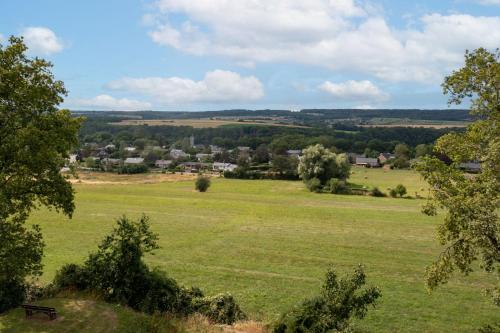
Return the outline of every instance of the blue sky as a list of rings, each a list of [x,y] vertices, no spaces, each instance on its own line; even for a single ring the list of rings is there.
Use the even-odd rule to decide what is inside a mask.
[[[64,81],[70,93],[63,106],[74,109],[119,110],[211,110],[235,108],[344,108],[349,107],[372,108],[444,108],[448,106],[439,86],[445,75],[462,64],[464,51],[482,46],[492,49],[500,46],[500,0],[442,0],[438,1],[350,0],[255,0],[249,1],[227,0],[88,0],[84,1],[50,0],[5,0],[0,2],[0,38],[4,45],[9,35],[23,35],[32,55],[45,57],[53,62],[55,76]]]

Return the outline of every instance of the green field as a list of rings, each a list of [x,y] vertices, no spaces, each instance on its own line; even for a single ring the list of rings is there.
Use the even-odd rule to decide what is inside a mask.
[[[153,230],[160,234],[161,249],[148,258],[149,263],[161,267],[183,284],[199,286],[210,294],[226,291],[232,292],[252,318],[268,321],[303,298],[312,295],[319,289],[326,269],[333,264],[341,273],[350,270],[359,262],[365,265],[369,283],[379,285],[383,294],[381,301],[358,326],[376,332],[468,332],[499,318],[498,310],[480,292],[490,281],[478,272],[466,278],[458,277],[431,295],[426,292],[424,281],[425,268],[439,251],[434,232],[441,217],[428,217],[419,213],[423,200],[382,198],[308,193],[301,182],[283,181],[253,181],[214,179],[208,193],[195,193],[192,181],[150,184],[76,185],[76,212],[71,222],[56,213],[43,210],[33,213],[32,221],[41,224],[46,242],[45,273],[41,280],[50,281],[58,267],[67,262],[81,262],[111,228],[116,217],[123,214],[136,218],[145,213],[151,217]],[[378,186],[383,192],[399,183],[407,185],[409,195],[425,195],[424,185],[416,174],[410,171],[387,171],[380,169],[356,169],[350,181],[369,186]]]

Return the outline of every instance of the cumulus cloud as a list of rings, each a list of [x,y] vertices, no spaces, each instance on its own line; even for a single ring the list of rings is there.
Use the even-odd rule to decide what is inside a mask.
[[[329,81],[322,83],[319,87],[319,89],[339,99],[353,101],[364,102],[368,101],[379,102],[385,101],[389,99],[389,95],[385,93],[370,81],[366,80],[358,81],[351,80],[341,83],[333,83]]]
[[[27,27],[20,33],[24,38],[25,42],[28,47],[30,51],[47,55],[60,52],[64,47],[62,42],[51,29],[44,27]]]
[[[74,106],[74,108],[95,109],[109,110],[128,111],[147,110],[152,108],[152,104],[148,102],[144,102],[136,100],[124,98],[118,99],[106,94],[102,94],[90,99],[78,99],[68,102]]]
[[[496,48],[500,43],[500,17],[480,17],[468,15],[448,15],[432,14],[423,16],[418,20],[417,28],[399,29],[390,26],[384,18],[352,0],[331,1],[327,0],[292,1],[288,0],[269,1],[265,0],[241,1],[214,0],[206,1],[176,0],[157,0],[156,5],[155,20],[150,36],[156,43],[197,55],[215,55],[227,57],[238,63],[247,64],[284,61],[323,66],[335,70],[354,70],[386,80],[397,81],[417,81],[442,80],[442,74],[460,65],[465,50],[479,47]],[[171,17],[179,14],[186,19],[179,23]]]
[[[198,82],[187,78],[171,77],[122,78],[111,82],[106,85],[108,89],[127,91],[152,96],[160,102],[168,104],[187,104],[201,102],[215,103],[253,101],[261,98],[264,94],[261,82],[254,76],[243,77],[234,72],[221,70],[215,70],[206,73],[203,79]]]

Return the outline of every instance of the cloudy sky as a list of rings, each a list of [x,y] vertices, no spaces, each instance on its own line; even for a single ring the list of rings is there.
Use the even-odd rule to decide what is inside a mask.
[[[23,35],[31,53],[53,61],[55,76],[65,82],[70,92],[63,106],[75,109],[122,110],[213,110],[235,108],[259,109],[264,108],[298,109],[303,108],[447,108],[440,86],[445,75],[462,64],[464,51],[482,46],[491,49],[500,47],[500,0],[444,0],[412,1],[390,0],[205,0],[91,0],[79,1],[57,0],[1,0],[0,5],[0,41],[5,44],[9,35]]]

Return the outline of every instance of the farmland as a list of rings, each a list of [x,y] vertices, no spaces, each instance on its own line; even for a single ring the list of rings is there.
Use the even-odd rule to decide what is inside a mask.
[[[377,308],[370,311],[366,319],[356,325],[371,331],[442,332],[471,331],[498,318],[497,310],[479,291],[491,282],[480,273],[473,273],[468,278],[457,277],[430,296],[426,291],[423,278],[426,266],[435,258],[439,250],[434,234],[441,217],[428,217],[419,213],[423,200],[317,194],[308,192],[300,181],[247,181],[216,178],[207,193],[195,193],[192,180],[143,183],[76,183],[76,212],[71,222],[54,212],[39,210],[30,219],[42,226],[46,244],[45,271],[42,281],[49,282],[58,267],[69,262],[81,262],[112,227],[114,219],[123,214],[135,218],[144,213],[151,217],[152,229],[160,235],[160,248],[147,262],[165,270],[182,284],[198,286],[210,294],[228,291],[234,294],[251,318],[268,321],[276,318],[280,313],[305,297],[313,295],[319,288],[325,271],[331,264],[341,273],[349,271],[360,262],[365,265],[369,283],[381,287],[383,296]],[[409,195],[426,195],[425,186],[414,172],[356,168],[350,181],[367,186],[378,186],[383,192],[401,182],[407,186]]]
[[[194,119],[172,119],[142,120],[128,119],[115,123],[111,123],[114,125],[120,125],[124,126],[135,125],[162,126],[189,126],[195,128],[213,128],[230,125],[250,125],[273,126],[283,127],[302,128],[306,126],[300,126],[282,122],[278,119],[261,119],[263,120],[249,118],[249,119],[234,118],[214,119],[198,119],[192,118]]]

